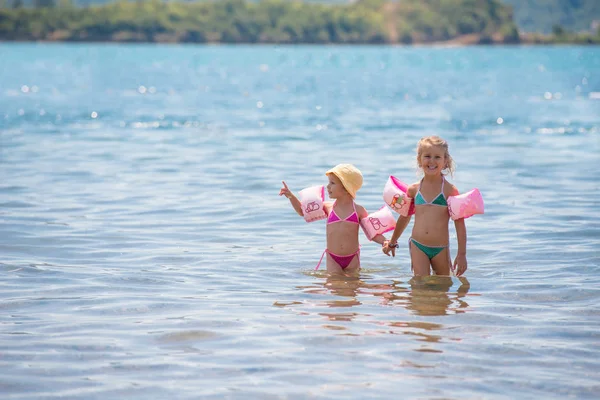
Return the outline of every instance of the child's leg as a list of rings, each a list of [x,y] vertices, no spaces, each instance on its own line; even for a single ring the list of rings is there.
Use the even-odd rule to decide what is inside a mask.
[[[431,259],[431,264],[434,271],[436,275],[449,276],[451,269],[451,265],[450,252],[448,247]]]
[[[411,260],[411,265],[413,272],[414,276],[426,276],[430,275],[430,261],[427,255],[424,253],[409,240],[409,245]]]
[[[343,269],[344,273],[349,276],[358,274],[361,268],[360,263],[360,257],[358,254],[350,263],[347,267]]]
[[[334,274],[343,274],[343,269],[331,258],[329,254],[327,254],[326,257],[326,268],[328,273],[333,275]]]

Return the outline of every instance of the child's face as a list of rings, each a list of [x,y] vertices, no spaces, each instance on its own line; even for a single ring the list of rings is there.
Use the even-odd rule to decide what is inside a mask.
[[[329,180],[327,187],[328,194],[331,199],[336,199],[348,193],[337,176],[331,173],[327,175]]]
[[[441,174],[442,170],[446,167],[446,163],[445,150],[442,146],[437,146],[424,146],[422,149],[421,155],[419,159],[419,165],[422,169],[426,175],[436,175]]]

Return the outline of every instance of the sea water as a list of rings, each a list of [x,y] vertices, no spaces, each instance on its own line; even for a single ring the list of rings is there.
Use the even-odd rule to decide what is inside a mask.
[[[233,46],[0,43],[0,392],[3,399],[173,399],[558,398],[596,398],[600,392],[600,175],[600,49],[596,47],[487,47]],[[406,182],[416,182],[415,149],[419,137],[433,134],[447,138],[458,169],[450,179],[462,192],[479,187],[487,212],[467,220],[469,267],[464,279],[439,277],[412,279],[405,231],[395,259],[387,257],[361,234],[362,272],[358,278],[339,279],[314,269],[326,244],[324,221],[306,224],[278,193],[283,179],[295,193],[305,187],[326,183],[325,170],[338,163],[353,163],[363,171],[365,181],[356,201],[372,212],[383,206],[382,189],[391,173]],[[451,250],[456,251],[456,236],[451,222]]]

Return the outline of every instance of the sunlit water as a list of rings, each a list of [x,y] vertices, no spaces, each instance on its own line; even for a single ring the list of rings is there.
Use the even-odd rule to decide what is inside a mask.
[[[0,391],[3,399],[50,399],[393,398],[596,398],[600,392],[600,175],[600,49],[596,47],[418,48],[387,47],[244,47],[119,45],[0,44]],[[313,270],[324,247],[324,221],[306,224],[277,193],[284,178],[294,191],[325,182],[324,170],[342,161],[357,164],[366,178],[357,201],[373,212],[383,205],[381,193],[389,173],[407,181],[415,181],[414,152],[418,138],[435,133],[447,138],[458,167],[452,180],[462,192],[478,186],[486,201],[486,213],[467,220],[469,269],[463,282],[455,278],[411,279],[407,247],[403,245],[395,259],[385,257],[378,246],[361,237],[363,271],[358,279],[334,279]]]

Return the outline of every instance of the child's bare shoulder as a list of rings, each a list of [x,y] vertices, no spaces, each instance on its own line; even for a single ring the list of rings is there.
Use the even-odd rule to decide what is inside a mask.
[[[358,204],[355,203],[356,210],[358,214],[361,218],[367,216],[368,214],[367,210],[362,206]]]
[[[450,182],[446,180],[446,184],[447,183],[444,187],[444,194],[446,197],[451,196],[455,196],[459,194],[459,192],[455,185],[454,185]]]
[[[414,198],[416,195],[417,194],[420,182],[421,181],[417,181],[417,182],[410,184],[407,189],[407,194],[408,192],[409,197]]]

